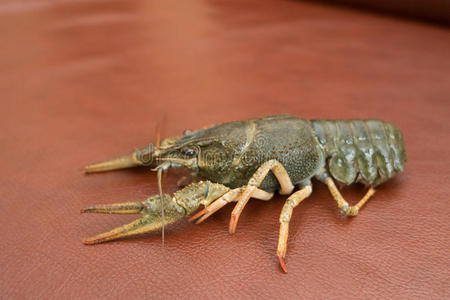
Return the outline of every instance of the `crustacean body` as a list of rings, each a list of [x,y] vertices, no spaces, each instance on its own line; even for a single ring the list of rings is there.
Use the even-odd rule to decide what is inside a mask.
[[[135,202],[87,207],[81,212],[114,213],[142,213],[142,217],[136,221],[113,230],[84,240],[84,244],[94,244],[158,229],[194,212],[203,204],[204,208],[190,218],[199,223],[230,202],[237,201],[230,220],[229,232],[234,234],[240,214],[250,198],[269,200],[276,191],[289,196],[280,214],[280,229],[277,253],[281,267],[286,271],[284,260],[290,219],[294,208],[312,193],[311,179],[314,177],[327,185],[340,210],[348,216],[355,216],[374,192],[374,188],[403,170],[406,157],[402,134],[394,125],[380,120],[308,120],[286,115],[281,115],[219,124],[196,131],[186,131],[183,136],[167,138],[157,147],[151,145],[115,159],[85,167],[85,172],[97,172],[144,165],[154,166],[159,171],[175,167],[187,167],[206,180],[190,184],[172,195],[155,195],[142,202]],[[348,205],[335,185],[335,181],[347,185],[358,182],[368,186],[367,194],[354,206]]]

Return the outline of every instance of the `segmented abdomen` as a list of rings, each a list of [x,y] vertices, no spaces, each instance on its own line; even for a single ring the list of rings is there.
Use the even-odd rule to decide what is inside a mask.
[[[332,177],[341,182],[346,184],[350,184],[354,182],[361,182],[367,185],[375,186],[394,176],[397,172],[402,171],[406,160],[406,154],[402,135],[398,128],[391,124],[380,120],[312,120],[311,125],[319,142],[324,150],[327,160],[327,168]]]

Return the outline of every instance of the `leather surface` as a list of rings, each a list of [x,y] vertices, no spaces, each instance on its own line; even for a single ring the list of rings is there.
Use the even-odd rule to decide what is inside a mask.
[[[348,7],[353,7],[362,8],[394,15],[419,19],[449,25],[450,23],[450,2],[446,0],[398,0],[394,1],[386,0],[379,0],[375,1],[367,0],[323,0],[323,2],[336,5],[348,5]],[[322,0],[309,0],[315,2]]]
[[[34,1],[26,5],[10,1],[0,3],[0,89],[1,93],[0,144],[1,169],[0,176],[0,289],[4,298],[216,298],[450,298],[450,225],[449,189],[450,33],[447,28],[310,3],[286,1],[248,1],[232,3],[225,1],[73,1]],[[155,174],[145,169],[128,170],[87,176],[80,171],[83,165],[125,153],[155,140],[155,126],[165,113],[162,136],[179,135],[185,129],[193,129],[220,122],[283,113],[310,118],[378,118],[394,123],[403,131],[408,157],[405,171],[379,188],[376,194],[355,218],[347,219],[339,213],[331,196],[322,184],[315,182],[312,196],[295,209],[291,224],[287,258],[288,274],[282,274],[275,255],[278,232],[278,217],[285,197],[278,196],[271,201],[250,201],[240,219],[236,235],[226,232],[232,206],[227,206],[198,227],[183,220],[167,230],[164,251],[159,232],[94,246],[83,246],[81,239],[130,221],[134,216],[79,215],[80,208],[90,204],[141,200],[157,191]],[[173,192],[182,173],[170,171],[164,182],[164,191]],[[359,185],[343,189],[344,196],[353,203],[366,191]]]

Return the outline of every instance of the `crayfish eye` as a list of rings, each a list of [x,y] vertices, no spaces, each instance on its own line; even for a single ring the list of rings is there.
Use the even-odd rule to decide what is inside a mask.
[[[192,130],[187,129],[183,131],[183,134],[184,136],[192,134]]]
[[[188,148],[184,150],[184,154],[188,157],[192,157],[196,154],[196,150],[192,148]]]

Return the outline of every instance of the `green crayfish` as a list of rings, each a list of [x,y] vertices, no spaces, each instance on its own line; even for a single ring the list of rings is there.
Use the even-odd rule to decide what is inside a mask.
[[[276,191],[288,196],[280,215],[280,228],[277,255],[282,269],[286,272],[285,261],[289,224],[294,207],[311,194],[313,177],[327,185],[340,210],[348,216],[355,216],[374,192],[374,188],[404,169],[406,155],[402,134],[394,125],[380,120],[309,120],[287,115],[276,115],[262,118],[219,124],[195,131],[185,131],[184,136],[166,138],[158,146],[150,145],[115,159],[85,167],[85,171],[89,173],[139,166],[152,166],[158,173],[159,185],[161,172],[171,168],[186,167],[205,179],[191,184],[171,195],[165,194],[154,195],[142,202],[133,202],[86,207],[82,212],[129,214],[141,213],[142,217],[134,222],[84,240],[84,244],[95,244],[159,229],[195,212],[201,206],[205,207],[189,218],[199,224],[229,202],[238,201],[230,218],[229,232],[234,233],[241,213],[250,198],[269,200]],[[350,206],[335,186],[335,182],[347,185],[358,182],[368,187],[368,191],[356,205]]]

